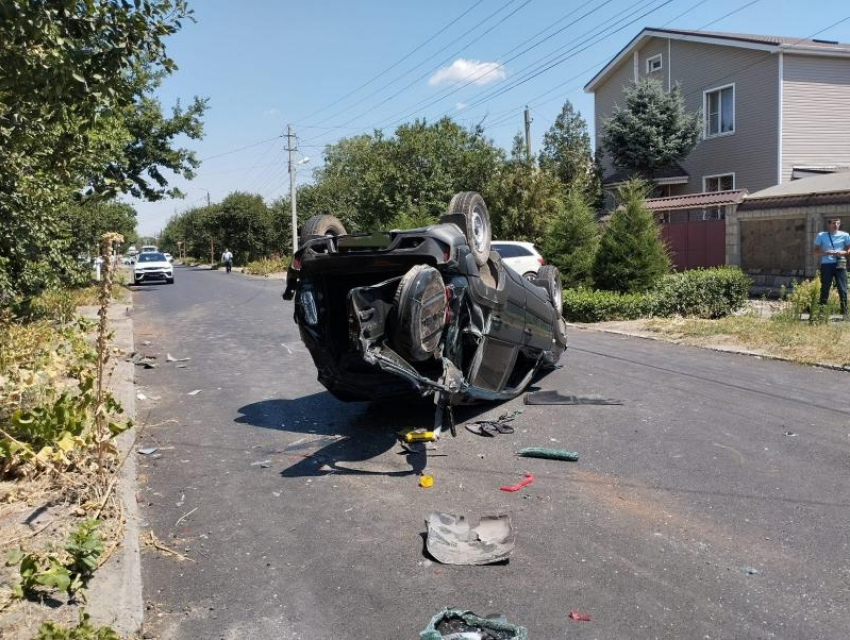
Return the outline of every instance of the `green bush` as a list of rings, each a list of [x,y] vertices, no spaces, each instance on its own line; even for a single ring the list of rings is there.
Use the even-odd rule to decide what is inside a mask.
[[[49,621],[42,623],[34,640],[121,640],[120,636],[112,629],[108,627],[95,628],[90,622],[90,616],[81,610],[79,624],[71,628],[66,628],[56,623]]]
[[[265,258],[251,262],[245,265],[244,270],[245,273],[255,275],[266,275],[286,271],[289,265],[290,259],[288,256],[279,257]]]
[[[748,276],[737,268],[729,267],[718,267],[706,269],[696,269],[668,275],[651,290],[655,300],[654,315],[665,317],[675,315],[703,318],[716,318],[724,316],[741,307],[747,299],[751,282]]]
[[[610,320],[630,320],[651,315],[654,302],[653,296],[649,294],[636,293],[626,294],[608,291],[603,291],[584,289],[572,289],[563,291],[563,315],[566,320],[576,322],[598,322]]]
[[[648,292],[625,294],[609,291],[578,289],[564,291],[563,315],[567,320],[579,322],[597,322],[611,320],[626,320],[656,316],[665,317],[676,315],[704,318],[717,318],[727,315],[746,302],[750,281],[738,268],[720,267],[708,269],[699,269],[669,275]]]

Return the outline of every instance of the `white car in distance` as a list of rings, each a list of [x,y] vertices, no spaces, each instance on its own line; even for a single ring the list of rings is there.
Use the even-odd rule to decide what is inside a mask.
[[[134,266],[133,284],[137,285],[150,282],[163,281],[168,284],[174,284],[174,279],[173,266],[166,258],[164,254],[157,252],[144,252],[138,255],[137,260]]]
[[[533,244],[529,242],[509,241],[493,241],[491,245],[492,250],[496,251],[500,256],[505,265],[524,277],[528,279],[535,278],[539,269],[545,262],[543,258],[536,249]]]

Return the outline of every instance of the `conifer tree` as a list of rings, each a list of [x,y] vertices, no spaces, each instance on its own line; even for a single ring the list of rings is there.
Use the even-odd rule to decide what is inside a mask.
[[[542,246],[543,254],[548,263],[555,265],[560,270],[564,288],[572,288],[580,286],[591,286],[594,261],[599,242],[600,234],[599,226],[595,219],[594,212],[581,189],[575,188],[569,190],[562,205],[549,220]]]
[[[647,183],[639,180],[631,180],[620,187],[616,193],[617,206],[602,236],[593,266],[594,285],[600,289],[623,292],[641,292],[647,290],[670,270],[670,261],[657,224],[652,213],[644,204],[648,189]]]
[[[699,112],[688,112],[685,108],[683,96],[677,84],[668,93],[659,81],[647,78],[625,89],[625,108],[615,108],[613,115],[603,123],[603,148],[611,157],[615,167],[648,180],[652,179],[655,172],[688,155],[698,143],[701,135],[701,116]]]

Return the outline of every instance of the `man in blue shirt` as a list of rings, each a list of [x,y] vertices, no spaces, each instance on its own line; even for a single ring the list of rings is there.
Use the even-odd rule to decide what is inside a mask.
[[[821,285],[820,304],[825,306],[834,279],[838,290],[842,315],[847,316],[847,257],[850,253],[850,234],[840,230],[841,220],[837,219],[828,219],[828,230],[817,234],[814,244],[814,255],[820,257],[820,275]]]

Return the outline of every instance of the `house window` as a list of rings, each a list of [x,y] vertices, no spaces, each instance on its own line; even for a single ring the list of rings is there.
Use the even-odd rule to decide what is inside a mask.
[[[735,176],[734,172],[729,174],[725,174],[710,176],[705,176],[703,179],[703,188],[704,192],[708,192],[727,191],[735,189]]]
[[[735,88],[734,84],[704,92],[705,137],[733,134],[735,130],[735,113],[734,104]]]
[[[662,55],[658,54],[647,59],[646,62],[646,73],[649,74],[653,72],[660,71],[663,67]]]

